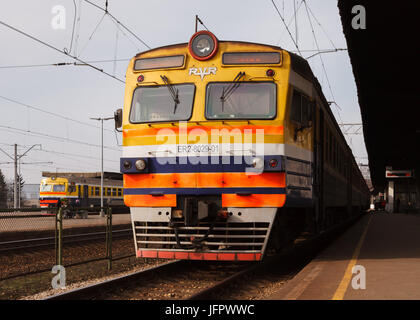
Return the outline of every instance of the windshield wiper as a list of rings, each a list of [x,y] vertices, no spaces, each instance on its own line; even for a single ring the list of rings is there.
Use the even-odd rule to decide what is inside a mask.
[[[231,95],[240,85],[241,84],[240,80],[245,76],[245,72],[240,71],[236,76],[233,81],[229,86],[225,87],[223,87],[222,92],[222,96],[221,94],[220,99],[222,103],[222,113],[224,108],[224,103]]]
[[[175,103],[173,112],[175,115],[177,106],[180,102],[178,94],[179,90],[174,88],[172,84],[170,84],[168,79],[167,77],[163,75],[164,76],[160,75],[161,78],[166,85]]]

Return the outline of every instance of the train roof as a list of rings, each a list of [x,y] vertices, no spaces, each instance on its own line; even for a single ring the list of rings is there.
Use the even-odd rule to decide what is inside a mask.
[[[42,172],[42,176],[45,177],[52,177],[71,178],[101,178],[101,172]],[[121,173],[117,172],[104,172],[104,179],[115,180],[123,180],[123,176]]]
[[[262,46],[276,50],[281,50],[286,52],[290,55],[291,65],[291,69],[309,81],[312,82],[322,102],[323,102],[324,108],[329,115],[335,127],[337,132],[341,137],[344,144],[347,148],[348,152],[353,155],[353,161],[359,173],[361,177],[362,174],[356,163],[352,150],[348,144],[344,136],[330,107],[330,104],[327,100],[323,92],[322,87],[319,82],[317,78],[314,74],[307,60],[304,58],[294,53],[284,49],[278,46],[267,44],[250,42],[244,41],[240,41],[218,40],[219,43],[236,43]],[[188,43],[179,43],[177,44],[168,45],[150,49],[151,50],[144,51],[137,54],[133,57],[135,59],[139,57],[143,54],[166,48],[168,49],[171,48],[188,47]]]

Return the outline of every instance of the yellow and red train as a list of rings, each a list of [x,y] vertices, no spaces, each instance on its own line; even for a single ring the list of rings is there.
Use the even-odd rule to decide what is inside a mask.
[[[39,199],[41,208],[56,208],[59,203],[67,202],[69,208],[81,207],[100,208],[101,204],[101,185],[100,178],[96,177],[92,177],[88,178],[63,174],[62,176],[53,176],[42,178],[40,185],[40,195]],[[103,196],[104,206],[109,206],[120,209],[124,207],[123,198],[123,185],[121,180],[115,179],[105,179],[102,190]]]
[[[123,127],[123,154],[120,167],[124,177],[124,203],[130,207],[137,257],[209,260],[261,260],[268,250],[280,250],[294,239],[301,231],[318,232],[361,212],[369,203],[369,190],[314,75],[305,59],[276,46],[234,41],[220,41],[209,31],[200,31],[193,35],[189,43],[166,46],[140,53],[131,60],[127,69],[124,109],[116,112],[116,127]]]

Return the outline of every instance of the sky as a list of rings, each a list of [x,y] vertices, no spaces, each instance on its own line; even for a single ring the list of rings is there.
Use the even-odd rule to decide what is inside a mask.
[[[2,45],[0,52],[0,168],[9,181],[13,179],[14,171],[12,160],[8,155],[13,156],[14,144],[18,144],[18,155],[22,155],[31,147],[36,144],[25,156],[21,157],[19,169],[26,183],[40,183],[42,171],[58,171],[89,172],[101,170],[101,135],[100,122],[89,119],[93,117],[111,117],[115,110],[123,106],[124,84],[114,78],[87,66],[74,65],[56,66],[50,65],[63,62],[74,63],[73,59],[14,31],[0,24],[0,37]],[[291,51],[297,50],[291,36],[295,39],[303,57],[309,57],[319,49],[347,48],[336,0],[306,0],[308,12],[302,0],[274,0],[279,12],[289,26],[290,36],[271,0],[239,0],[223,1],[181,0],[177,1],[165,0],[146,1],[130,0],[108,0],[108,11],[151,48],[172,44],[188,42],[195,30],[195,14],[199,16],[205,26],[221,40],[234,40],[276,45]],[[129,59],[139,52],[149,49],[126,30],[117,26],[110,17],[84,0],[45,0],[41,1],[21,0],[3,0],[0,20],[53,46],[85,61],[108,61],[91,63],[118,79],[124,80]],[[347,51],[343,50],[314,56],[308,59],[328,101],[335,101],[331,109],[339,123],[362,123],[353,73]],[[118,172],[122,140],[121,133],[115,133],[113,120],[104,122],[104,170]],[[346,135],[347,140],[358,162],[368,163],[363,135]],[[104,9],[106,0],[90,0]],[[57,29],[58,15],[63,13],[61,23]],[[295,22],[294,8],[298,9]]]

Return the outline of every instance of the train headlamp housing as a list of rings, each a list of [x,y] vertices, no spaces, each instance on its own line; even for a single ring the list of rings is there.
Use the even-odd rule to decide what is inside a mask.
[[[142,159],[140,159],[135,162],[135,166],[138,171],[143,171],[145,170],[147,165],[146,166],[146,161]]]
[[[264,168],[264,160],[261,158],[257,157],[252,160],[252,167],[259,170]]]
[[[192,36],[189,42],[189,46],[188,46],[190,54],[192,55],[194,59],[201,61],[207,60],[211,58],[216,54],[218,47],[218,41],[216,37],[209,31],[204,30],[196,33]]]
[[[131,168],[132,164],[131,162],[126,160],[126,161],[123,162],[123,165],[124,169],[128,169],[127,170]]]

